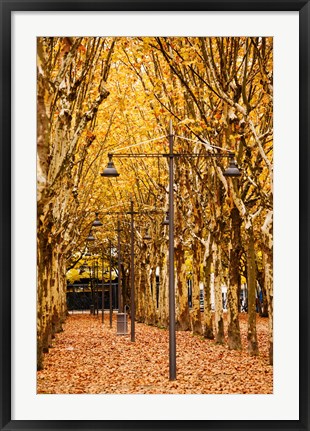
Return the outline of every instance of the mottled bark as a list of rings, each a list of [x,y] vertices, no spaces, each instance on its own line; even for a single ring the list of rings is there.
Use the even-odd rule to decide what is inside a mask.
[[[264,276],[266,294],[267,298],[268,306],[269,330],[269,363],[273,366],[273,258],[273,214],[271,210],[267,214],[265,222],[262,228],[263,238],[265,247],[264,248],[263,262],[264,266],[264,270],[265,278]]]
[[[239,321],[239,303],[240,281],[240,275],[239,271],[241,251],[241,237],[240,230],[241,220],[238,209],[234,207],[231,212],[231,241],[229,265],[229,283],[227,293],[228,308],[227,312],[228,328],[228,345],[229,349],[240,350],[242,349]]]
[[[248,351],[250,355],[255,356],[259,354],[256,326],[256,263],[255,259],[254,238],[254,234],[252,225],[248,225],[247,228],[247,278],[248,300],[248,331],[247,335],[248,345]]]
[[[268,306],[267,295],[265,285],[265,272],[264,263],[262,263],[262,268],[260,269],[259,270],[257,265],[256,270],[256,275],[259,286],[261,290],[262,296],[262,303],[258,302],[259,310],[258,309],[260,317],[268,317]],[[264,257],[263,255],[263,259],[264,261]]]
[[[272,254],[267,254],[264,259],[265,271],[265,278],[266,288],[268,307],[269,332],[269,361],[270,365],[273,365],[273,281],[272,258]]]
[[[176,280],[176,330],[190,330],[190,320],[188,300],[188,293],[187,278],[185,260],[185,251],[181,244],[179,244],[175,251]]]
[[[214,282],[215,304],[215,341],[220,344],[224,344],[225,340],[224,331],[223,308],[222,293],[222,275],[221,256],[221,252],[220,248],[216,245],[214,245],[213,259],[214,271]]]
[[[268,295],[266,289],[266,283],[268,283],[268,281],[265,273],[263,284],[261,285],[262,293],[262,302],[260,314],[261,317],[267,317],[269,316],[268,311]],[[264,270],[265,272],[267,268],[264,268]],[[272,269],[272,265],[271,263],[271,267]]]
[[[144,320],[145,297],[143,290],[145,275],[142,270],[140,261],[135,256],[135,262],[134,269],[135,275],[134,279],[135,299],[135,319],[139,322],[143,322]]]
[[[178,185],[178,193],[176,194],[175,205],[175,257],[174,261],[175,261],[176,307],[176,329],[185,331],[190,330],[191,326],[190,319],[190,315],[188,299],[188,278],[186,264],[186,256],[188,236],[188,219],[185,214],[188,210],[188,198],[190,185],[188,179],[189,172],[182,163],[175,163],[175,181]]]
[[[151,271],[150,278],[151,291],[153,307],[154,307],[154,324],[157,324],[157,301],[156,282],[156,264],[157,263],[153,262],[153,266]]]
[[[203,333],[201,314],[200,307],[200,290],[201,272],[202,256],[201,249],[201,245],[198,240],[194,239],[192,248],[193,252],[193,268],[192,277],[193,281],[192,288],[192,309],[190,314],[191,320],[191,328],[193,333],[196,334],[202,335]]]
[[[37,369],[43,369],[43,354],[48,352],[52,344],[52,340],[57,332],[62,331],[62,325],[66,316],[66,291],[65,268],[60,248],[57,243],[45,243],[45,247],[40,240],[39,242],[37,258],[38,272],[37,295]],[[39,231],[38,237],[41,236]]]
[[[211,273],[212,253],[208,252],[208,256],[205,261],[204,266],[204,306],[203,325],[204,329],[203,330],[203,334],[205,338],[210,339],[214,339],[213,322],[211,306]]]
[[[137,281],[137,291],[138,293],[137,302],[139,305],[137,308],[137,319],[142,322],[153,325],[156,321],[155,310],[155,305],[153,301],[153,296],[151,286],[151,282],[150,255],[149,250],[147,244],[143,244],[140,248],[139,259],[139,270],[140,274],[139,281]]]
[[[168,317],[169,313],[168,308],[168,270],[167,253],[165,253],[166,245],[162,244],[159,256],[159,260],[158,262],[160,271],[159,272],[159,296],[158,319],[158,325],[161,327],[168,327]]]

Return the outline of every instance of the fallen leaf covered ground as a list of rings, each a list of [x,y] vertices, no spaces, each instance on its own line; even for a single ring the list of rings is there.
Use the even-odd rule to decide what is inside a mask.
[[[273,369],[268,363],[268,319],[257,317],[257,327],[260,355],[256,357],[249,357],[246,344],[247,314],[240,314],[243,351],[230,351],[227,346],[217,345],[214,341],[186,332],[176,332],[177,354],[177,380],[169,382],[169,335],[167,330],[139,323],[135,324],[135,342],[130,342],[130,321],[128,325],[128,335],[116,335],[116,317],[114,313],[112,329],[110,327],[107,314],[103,326],[100,316],[85,314],[70,314],[64,325],[64,331],[56,335],[51,348],[44,358],[44,369],[37,373],[37,393],[52,394],[178,394],[270,394],[273,390]]]

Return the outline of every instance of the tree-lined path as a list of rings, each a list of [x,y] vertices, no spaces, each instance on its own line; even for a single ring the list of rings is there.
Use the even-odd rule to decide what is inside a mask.
[[[272,392],[273,332],[273,37],[37,37],[37,362],[39,392],[78,392],[169,391],[215,393]],[[125,337],[117,338],[115,329],[102,328],[98,318],[88,313],[103,307],[124,312],[124,306],[137,325],[136,344]],[[68,310],[87,309],[88,315],[68,316]],[[168,346],[171,352],[170,384],[167,380]],[[177,352],[177,375],[175,380],[175,343]],[[107,164],[114,174],[106,177]]]
[[[140,323],[136,323],[136,342],[132,343],[129,336],[116,336],[115,314],[111,330],[107,320],[102,327],[101,316],[97,317],[86,314],[72,314],[66,321],[63,332],[57,334],[49,353],[45,355],[45,369],[38,372],[38,381],[37,392],[62,394],[71,393],[81,393],[127,394],[131,393],[152,394],[265,394],[272,393],[272,366],[268,365],[268,319],[258,318],[257,327],[260,346],[260,357],[251,357],[244,351],[229,350],[226,346],[218,345],[214,342],[184,331],[177,331],[177,360],[178,378],[175,382],[168,379],[168,331]],[[240,314],[242,342],[246,347],[246,314]]]

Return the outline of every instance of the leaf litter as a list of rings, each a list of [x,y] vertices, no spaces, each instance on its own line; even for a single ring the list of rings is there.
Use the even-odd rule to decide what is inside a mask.
[[[37,393],[42,394],[273,394],[273,368],[268,362],[268,319],[257,317],[257,333],[260,352],[258,357],[249,356],[247,352],[246,335],[247,329],[246,314],[240,314],[240,326],[243,350],[239,351],[229,350],[227,345],[219,345],[212,341],[188,332],[176,331],[176,349],[177,380],[169,381],[169,334],[167,330],[139,323],[135,323],[135,342],[130,341],[130,321],[127,335],[116,335],[116,317],[114,313],[112,328],[107,320],[102,325],[101,316],[85,314],[70,314],[64,325],[64,331],[57,334],[49,351],[44,357],[44,369],[37,372]]]

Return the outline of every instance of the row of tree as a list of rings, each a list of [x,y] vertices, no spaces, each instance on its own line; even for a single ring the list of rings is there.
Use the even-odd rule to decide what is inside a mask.
[[[224,342],[224,328],[220,294],[222,283],[228,285],[228,344],[231,349],[241,349],[238,314],[241,282],[246,282],[248,290],[248,350],[251,355],[259,354],[256,331],[256,293],[258,285],[262,291],[270,324],[270,363],[272,363],[273,337],[273,312],[272,231],[273,209],[272,183],[273,167],[273,132],[272,87],[273,53],[272,38],[207,38],[185,37],[99,38],[38,38],[37,52],[38,148],[38,368],[42,367],[43,353],[50,346],[53,335],[59,330],[66,316],[66,272],[73,262],[80,261],[85,250],[85,241],[97,211],[105,226],[97,229],[97,247],[102,250],[107,239],[117,244],[116,212],[121,221],[123,293],[126,301],[130,274],[128,213],[132,196],[135,209],[135,275],[137,320],[167,327],[168,320],[167,255],[168,229],[162,222],[168,207],[168,158],[115,157],[114,161],[121,176],[110,180],[99,176],[107,162],[107,153],[139,155],[150,153],[168,153],[168,120],[173,119],[174,152],[192,154],[196,157],[175,157],[175,219],[176,319],[178,330],[188,330]],[[226,160],[216,156],[222,149],[234,150],[242,175],[238,180],[223,177]],[[211,272],[215,279],[216,307],[213,315],[210,304]],[[193,288],[191,311],[188,305],[187,280],[190,271]],[[204,286],[204,314],[200,312],[200,285]],[[159,299],[156,292],[156,270],[160,281]],[[142,240],[146,227],[151,237],[149,241]]]

